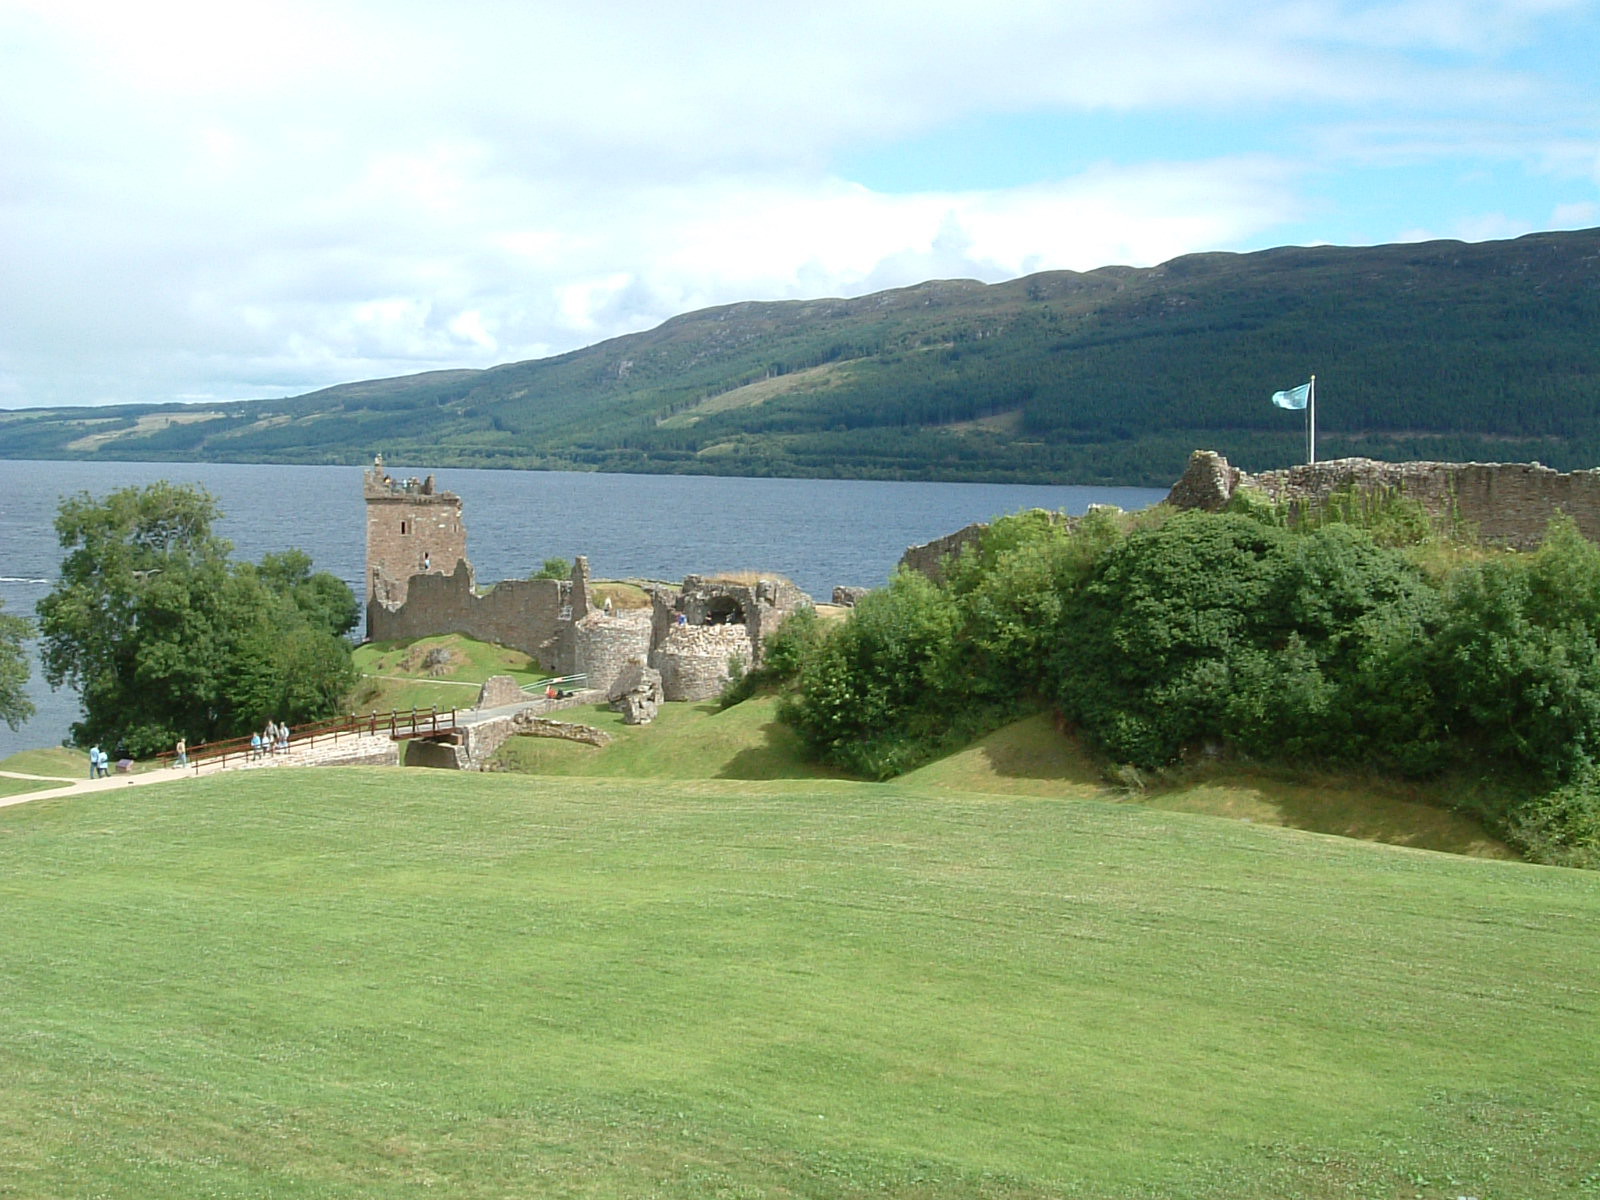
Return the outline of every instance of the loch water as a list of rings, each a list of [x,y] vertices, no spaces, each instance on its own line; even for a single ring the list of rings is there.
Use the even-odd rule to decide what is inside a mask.
[[[820,602],[828,600],[835,585],[883,585],[904,550],[980,521],[1035,507],[1080,514],[1096,503],[1139,509],[1164,498],[1159,489],[472,470],[389,463],[386,468],[398,478],[435,474],[438,488],[461,495],[470,556],[480,585],[526,576],[548,558],[588,555],[593,577],[679,580],[686,574],[755,569],[785,574]],[[0,461],[0,600],[8,614],[28,616],[53,585],[62,555],[52,525],[61,497],[84,491],[98,497],[118,488],[163,480],[201,485],[215,496],[224,514],[217,531],[233,543],[236,558],[256,560],[269,553],[296,547],[360,592],[364,574],[365,526],[361,468],[348,466]],[[0,759],[22,748],[59,744],[78,715],[75,695],[46,687],[35,659],[30,691],[39,713],[17,732],[0,723]]]

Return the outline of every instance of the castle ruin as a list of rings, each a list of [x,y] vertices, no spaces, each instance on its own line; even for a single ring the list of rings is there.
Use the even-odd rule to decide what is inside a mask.
[[[1544,538],[1550,519],[1558,513],[1569,515],[1585,538],[1600,543],[1600,468],[1561,473],[1537,463],[1450,463],[1419,461],[1394,463],[1362,458],[1336,459],[1250,475],[1215,451],[1194,450],[1182,477],[1172,487],[1164,503],[1176,508],[1220,512],[1240,491],[1252,491],[1290,510],[1321,507],[1340,495],[1374,498],[1393,496],[1415,500],[1432,519],[1458,535],[1473,537],[1482,543],[1522,550],[1535,549]],[[899,565],[943,583],[947,563],[980,542],[989,524],[977,522],[940,539],[908,548]]]
[[[1537,463],[1497,463],[1385,462],[1363,458],[1336,459],[1250,475],[1230,465],[1220,453],[1196,450],[1183,476],[1172,488],[1166,502],[1176,507],[1220,511],[1240,489],[1255,489],[1279,505],[1319,507],[1340,493],[1403,496],[1417,502],[1433,519],[1474,535],[1482,542],[1530,550],[1541,542],[1551,517],[1560,511],[1571,517],[1584,537],[1600,543],[1600,468],[1561,473]]]
[[[456,633],[523,651],[546,670],[561,675],[586,675],[589,689],[609,690],[629,666],[644,665],[660,672],[665,700],[699,701],[717,696],[736,672],[759,664],[764,643],[795,608],[811,606],[811,598],[787,581],[776,578],[747,581],[689,575],[680,587],[662,583],[645,584],[652,601],[649,609],[615,609],[594,604],[587,558],[578,556],[570,579],[505,580],[480,594],[467,553],[461,498],[436,489],[433,479],[396,481],[385,472],[380,455],[363,477],[367,512],[367,637],[387,641]]]

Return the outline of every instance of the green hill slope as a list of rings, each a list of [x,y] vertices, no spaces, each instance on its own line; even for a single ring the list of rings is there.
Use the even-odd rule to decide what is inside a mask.
[[[381,448],[395,458],[441,465],[574,468],[638,471],[1168,484],[1192,447],[1213,447],[1252,471],[1297,461],[1303,440],[1299,418],[1269,405],[1270,392],[1319,375],[1321,449],[1328,456],[1539,460],[1566,470],[1600,460],[1600,230],[1538,234],[1506,242],[1275,249],[1253,254],[1194,254],[1153,268],[1044,273],[1000,284],[941,280],[855,299],[736,304],[679,316],[655,329],[545,360],[344,385],[296,398],[186,410],[178,407],[0,413],[0,455],[351,463]]]
[[[0,1150],[7,1191],[18,1196],[199,1197],[575,1196],[1054,1197],[1554,1197],[1586,1194],[1599,1164],[1600,961],[1592,952],[1600,879],[1588,873],[1446,856],[1122,806],[815,781],[634,784],[385,770],[278,770],[28,805],[0,812],[0,869],[7,909],[5,1004],[0,1005]]]

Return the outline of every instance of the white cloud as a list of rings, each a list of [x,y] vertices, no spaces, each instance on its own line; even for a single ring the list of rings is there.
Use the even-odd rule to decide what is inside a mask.
[[[222,7],[193,0],[0,0],[0,404],[275,395],[342,380],[543,355],[655,323],[681,310],[740,299],[852,294],[954,274],[996,279],[1044,268],[1152,263],[1187,251],[1256,245],[1311,211],[1306,180],[1396,162],[1518,160],[1585,188],[1540,211],[1593,211],[1594,91],[1552,90],[1523,62],[1513,71],[1504,56],[1593,11],[1579,0],[1248,0],[1226,7],[1203,0],[1004,0],[977,10],[966,0],[820,0],[787,9],[698,0],[672,5],[616,0],[600,12],[551,3],[242,0]],[[1140,154],[1016,187],[883,195],[836,174],[839,157],[976,115],[1113,111],[1298,121],[1276,144]],[[1493,225],[1476,210],[1416,215],[1408,226]]]

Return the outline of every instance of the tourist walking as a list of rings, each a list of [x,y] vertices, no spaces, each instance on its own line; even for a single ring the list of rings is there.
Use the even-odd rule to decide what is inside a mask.
[[[102,767],[102,751],[97,743],[89,748],[89,779],[94,780],[100,778]]]
[[[186,738],[179,738],[176,744],[175,750],[174,767],[179,768],[186,768],[189,764],[187,756]]]

